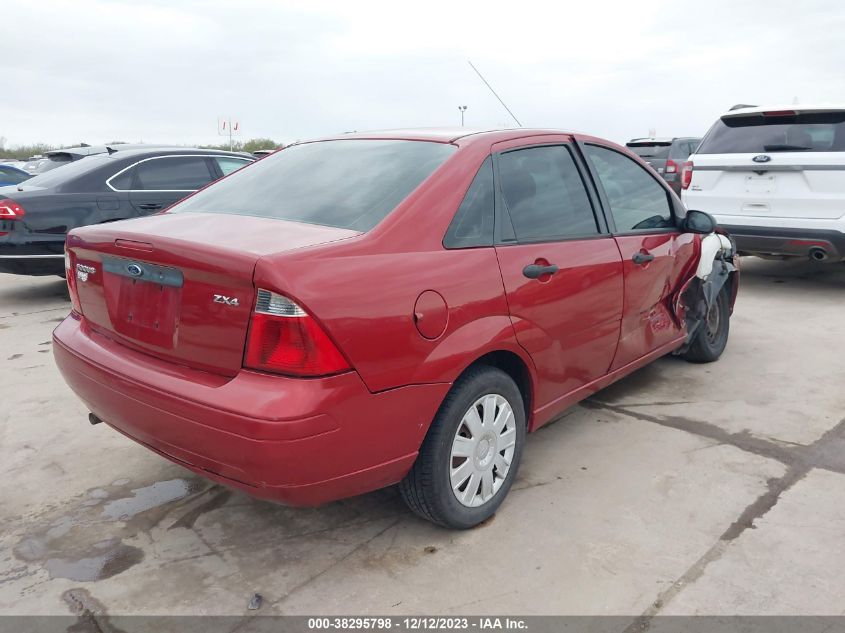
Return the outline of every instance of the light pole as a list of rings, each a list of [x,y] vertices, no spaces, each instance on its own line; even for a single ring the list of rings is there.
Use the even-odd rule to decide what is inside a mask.
[[[464,124],[464,114],[467,109],[467,108],[466,104],[462,106],[458,106],[458,110],[460,111],[461,117],[461,125],[463,128]]]

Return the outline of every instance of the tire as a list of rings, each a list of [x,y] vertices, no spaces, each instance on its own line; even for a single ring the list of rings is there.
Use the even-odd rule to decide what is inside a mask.
[[[730,302],[729,287],[726,283],[721,289],[694,338],[692,343],[684,354],[684,358],[688,361],[698,363],[714,362],[720,358],[727,344],[730,324]]]
[[[526,423],[523,399],[515,382],[505,372],[490,366],[480,365],[469,369],[455,382],[440,407],[424,440],[414,465],[399,486],[401,496],[410,509],[422,518],[448,528],[465,529],[475,526],[492,516],[504,500],[517,474],[526,435]],[[492,412],[485,425],[483,412],[488,410]],[[452,479],[458,483],[457,490],[453,490]]]

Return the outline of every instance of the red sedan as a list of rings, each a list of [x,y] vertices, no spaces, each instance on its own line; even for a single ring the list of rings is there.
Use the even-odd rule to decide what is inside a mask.
[[[708,215],[685,209],[663,180],[627,149],[594,137],[549,130],[518,129],[481,132],[409,131],[350,135],[291,146],[222,179],[158,215],[73,230],[68,236],[66,261],[73,311],[54,333],[55,358],[66,381],[91,410],[91,423],[103,422],[154,451],[206,477],[260,497],[297,505],[317,504],[399,483],[402,496],[415,513],[445,526],[467,528],[494,514],[516,477],[526,436],[579,400],[665,354],[676,353],[698,362],[717,360],[725,347],[738,280],[734,248]]]

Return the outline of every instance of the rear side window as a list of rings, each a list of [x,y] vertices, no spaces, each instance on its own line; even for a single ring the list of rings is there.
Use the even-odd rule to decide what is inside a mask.
[[[494,238],[493,226],[494,218],[494,186],[492,157],[488,157],[483,163],[468,190],[450,225],[443,242],[446,248],[463,248],[485,246],[492,246]]]
[[[247,170],[241,170],[171,208],[170,212],[207,212],[257,216],[310,223],[362,231],[372,229],[443,163],[456,149],[455,145],[423,141],[347,139],[309,143],[288,147],[258,161]]]
[[[215,178],[211,172],[204,156],[191,156],[175,157],[156,158],[144,161],[138,164],[135,168],[136,172],[134,188],[141,190],[168,191],[191,191],[203,187]]]
[[[788,152],[845,152],[845,112],[776,115],[759,114],[724,117],[715,123],[702,142],[697,154]]]
[[[502,154],[499,159],[500,188],[518,241],[544,241],[572,237],[587,236],[599,234],[593,210],[582,179],[569,149],[563,146],[546,146],[513,151]]]
[[[620,153],[606,148],[588,144],[584,146],[586,154],[593,165],[610,206],[617,231],[646,230],[674,227],[667,191],[641,165]]]
[[[229,174],[245,166],[251,162],[247,160],[235,158],[218,156],[214,158],[224,176]]]
[[[650,158],[657,159],[665,159],[669,157],[671,145],[670,143],[629,143],[626,147],[639,156],[646,159]]]

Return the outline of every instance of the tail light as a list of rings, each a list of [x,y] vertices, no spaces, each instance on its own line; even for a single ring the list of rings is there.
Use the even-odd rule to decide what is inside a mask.
[[[350,370],[349,364],[335,345],[321,327],[307,312],[289,298],[263,289],[259,289],[255,309],[251,318],[245,353],[244,366],[248,368],[275,373],[309,377],[330,375]]]
[[[72,312],[82,315],[82,311],[78,293],[76,272],[75,269],[75,258],[71,251],[66,248],[64,253],[65,269],[65,275],[72,307]]]
[[[692,178],[694,165],[692,161],[687,161],[683,163],[681,173],[681,188],[686,191],[690,186]]]
[[[665,173],[669,174],[673,174],[678,172],[678,167],[677,163],[670,159],[667,159],[665,165]]]
[[[21,220],[25,214],[25,211],[21,205],[10,199],[6,198],[4,199],[0,199],[0,222]],[[9,231],[0,231],[0,235],[5,235],[9,233]]]

